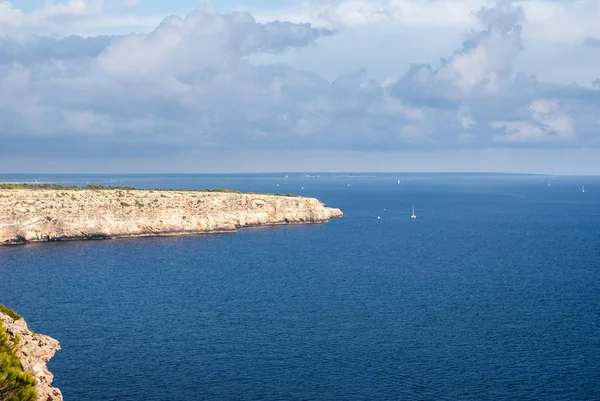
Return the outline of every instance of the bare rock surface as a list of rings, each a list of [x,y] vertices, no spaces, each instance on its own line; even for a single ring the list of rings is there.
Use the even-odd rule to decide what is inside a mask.
[[[39,401],[62,401],[63,397],[59,389],[52,387],[53,375],[46,366],[46,362],[53,357],[56,351],[60,349],[58,341],[48,336],[36,333],[29,329],[24,319],[15,319],[5,314],[0,312],[0,320],[3,320],[6,331],[14,343],[16,336],[20,337],[16,350],[16,355],[20,359],[24,371],[32,373],[36,380],[36,387]]]
[[[317,199],[294,196],[198,191],[163,191],[114,189],[86,190],[22,189],[0,189],[0,245],[32,242],[87,239],[102,239],[126,237],[194,234],[233,231],[241,227],[268,225],[314,223],[325,222],[343,215],[339,209],[327,207]]]

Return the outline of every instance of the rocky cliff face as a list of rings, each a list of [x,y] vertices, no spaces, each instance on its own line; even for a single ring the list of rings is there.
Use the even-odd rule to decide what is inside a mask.
[[[51,386],[53,380],[53,376],[46,366],[46,362],[53,357],[56,351],[60,349],[58,341],[47,336],[31,331],[23,319],[16,320],[9,316],[0,312],[0,320],[3,320],[5,328],[11,339],[14,342],[17,335],[21,338],[16,349],[16,355],[20,359],[24,371],[32,373],[36,380],[36,387],[38,395],[40,401],[62,401],[63,398],[60,390]]]
[[[323,222],[343,216],[339,209],[326,207],[318,199],[290,196],[192,191],[163,191],[106,189],[92,190],[0,189],[0,245],[38,241],[70,240],[75,239],[96,239],[140,236],[193,234],[236,230],[241,227],[284,224],[315,223]]]

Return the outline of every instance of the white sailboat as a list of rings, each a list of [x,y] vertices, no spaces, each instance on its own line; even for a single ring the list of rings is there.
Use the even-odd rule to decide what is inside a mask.
[[[585,193],[585,190],[583,184],[581,189],[582,193]]]
[[[400,180],[398,178],[397,183],[398,184],[400,184]]]
[[[413,207],[412,212],[411,219],[416,219],[417,217],[415,214],[414,208],[414,204]]]

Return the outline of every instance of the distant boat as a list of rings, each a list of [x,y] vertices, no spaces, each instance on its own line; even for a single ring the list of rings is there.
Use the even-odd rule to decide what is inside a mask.
[[[350,187],[350,184],[347,184],[348,187]]]
[[[411,218],[414,219],[418,218],[417,217],[415,214],[414,208],[414,204],[413,206]]]
[[[585,191],[583,184],[581,190],[583,194]]]
[[[400,180],[398,178],[397,183],[398,184],[400,184]]]
[[[302,190],[304,190],[304,187],[301,187]]]
[[[378,221],[380,218],[380,216],[377,216]]]

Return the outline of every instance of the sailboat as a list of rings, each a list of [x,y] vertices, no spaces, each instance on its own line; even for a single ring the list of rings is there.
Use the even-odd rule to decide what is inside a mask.
[[[418,218],[417,217],[415,214],[414,208],[414,204],[413,206],[411,218],[414,219]]]
[[[581,190],[583,194],[585,191],[583,184]]]
[[[398,184],[400,184],[400,180],[398,178],[397,183]]]

